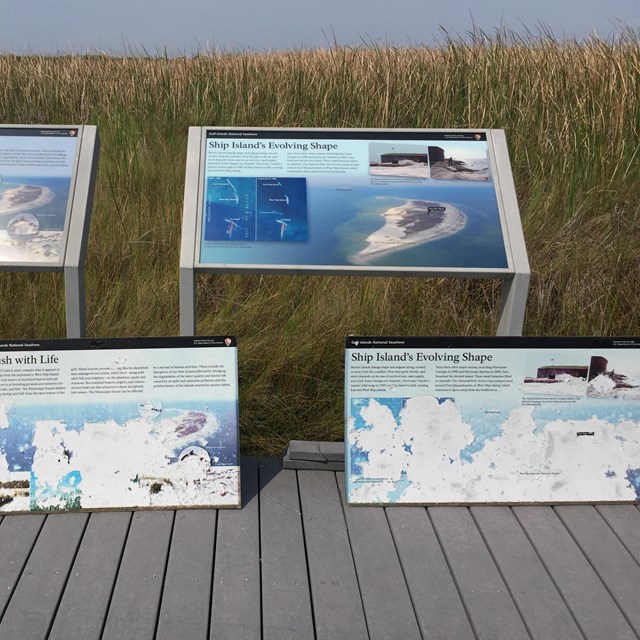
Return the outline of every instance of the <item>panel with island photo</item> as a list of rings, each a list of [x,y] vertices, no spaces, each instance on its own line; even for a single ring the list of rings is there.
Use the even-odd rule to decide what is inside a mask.
[[[68,218],[70,193],[77,160],[78,140],[78,130],[74,128],[54,127],[13,127],[1,126],[0,131],[0,263],[43,265],[61,265],[64,256],[65,234]]]
[[[359,269],[371,271],[388,269],[425,270],[437,269],[506,272],[511,268],[509,253],[505,247],[505,220],[499,202],[487,131],[244,129],[205,128],[202,203],[199,228],[199,265],[209,267],[270,267]]]

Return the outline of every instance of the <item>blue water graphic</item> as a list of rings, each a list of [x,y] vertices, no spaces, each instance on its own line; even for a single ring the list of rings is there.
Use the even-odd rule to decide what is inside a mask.
[[[640,500],[640,468],[633,469],[629,468],[626,473],[625,477],[629,482],[629,486],[634,490],[636,495],[636,499]]]
[[[387,497],[389,502],[393,503],[398,502],[406,491],[413,483],[408,479],[408,475],[406,470],[402,470],[400,478],[396,483],[393,491],[388,492]]]
[[[31,471],[35,449],[31,444],[37,422],[43,420],[59,421],[65,425],[67,430],[82,431],[87,423],[103,423],[110,420],[124,427],[130,421],[140,419],[138,402],[113,404],[106,403],[58,405],[15,405],[8,408],[9,428],[0,431],[0,451],[5,454],[10,471]],[[162,409],[161,419],[174,418],[190,411],[197,411],[214,415],[218,420],[220,425],[217,431],[206,439],[205,448],[214,460],[214,465],[237,465],[238,456],[237,433],[237,406],[235,402],[215,402],[205,403],[192,401],[182,403],[176,402]],[[173,461],[177,460],[177,450]]]
[[[362,475],[363,471],[362,464],[369,462],[369,457],[367,452],[361,449],[356,445],[351,445],[349,449],[350,471],[351,475]]]
[[[595,417],[608,423],[614,425],[623,420],[630,420],[640,424],[640,401],[619,399],[582,398],[570,406],[570,410],[566,405],[559,407],[551,405],[536,407],[533,414],[536,425],[536,432],[542,432],[548,423],[559,419],[581,421]]]
[[[400,424],[400,414],[405,406],[407,399],[405,398],[374,398],[380,405],[385,407],[389,409],[393,416],[394,420],[396,424],[396,429]]]

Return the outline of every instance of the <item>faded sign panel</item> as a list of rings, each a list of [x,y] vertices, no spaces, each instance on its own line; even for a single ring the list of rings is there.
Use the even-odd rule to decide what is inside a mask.
[[[235,338],[190,338],[115,340],[80,340],[10,343],[0,344],[0,510],[9,512],[164,507],[240,507],[237,401],[237,359]]]
[[[347,498],[351,504],[438,504],[624,502],[640,502],[640,342],[634,338],[347,338],[345,395]]]

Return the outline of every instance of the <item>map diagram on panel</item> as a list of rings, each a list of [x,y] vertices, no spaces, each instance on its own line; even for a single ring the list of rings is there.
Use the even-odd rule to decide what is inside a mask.
[[[206,210],[204,222],[204,240],[212,241],[252,242],[257,241],[280,242],[306,242],[308,238],[308,219],[305,178],[267,178],[209,177],[207,181],[206,202]]]
[[[204,225],[204,236],[206,240],[255,241],[256,212],[256,198],[255,179],[245,178],[209,177],[207,183],[205,224]]]
[[[257,189],[258,214],[257,223],[257,240],[272,241],[305,242],[308,237],[306,187],[306,178],[257,178]]]

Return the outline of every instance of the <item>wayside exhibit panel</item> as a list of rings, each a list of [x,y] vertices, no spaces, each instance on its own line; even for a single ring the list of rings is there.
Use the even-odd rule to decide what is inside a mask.
[[[514,270],[506,240],[505,227],[490,131],[380,130],[239,129],[204,128],[201,153],[200,213],[198,219],[197,264],[222,269],[304,270],[309,271],[330,269],[347,272],[450,270],[508,273]]]
[[[202,337],[198,338],[157,338],[82,340],[17,341],[0,343],[0,511],[13,512],[90,509],[204,507],[240,507],[238,432],[237,351],[234,337]]]
[[[196,332],[195,272],[264,273],[303,275],[410,276],[470,278],[495,278],[503,280],[497,334],[518,336],[522,331],[530,272],[504,131],[496,129],[317,129],[189,127],[180,260],[180,334],[192,335]]]
[[[48,127],[38,126],[22,127],[0,126],[0,265],[60,266],[64,260],[69,220],[74,191],[81,135],[81,129],[74,127]]]
[[[63,271],[67,336],[74,339],[85,336],[86,322],[84,296],[84,267],[100,143],[97,128],[93,125],[0,125],[0,270],[13,271]]]
[[[639,502],[640,496],[640,340],[631,338],[394,338],[349,337],[346,344],[345,396],[347,497],[349,504],[419,504]]]

